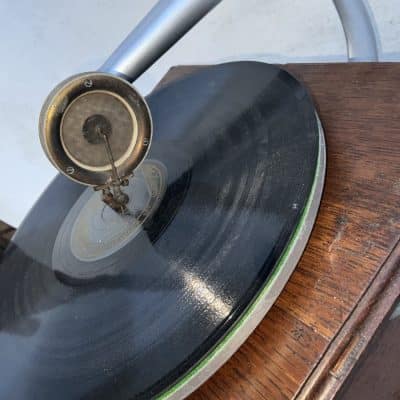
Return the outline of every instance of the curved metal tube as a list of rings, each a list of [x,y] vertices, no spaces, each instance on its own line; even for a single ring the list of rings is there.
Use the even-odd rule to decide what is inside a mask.
[[[133,82],[202,18],[222,0],[160,0],[131,33],[127,37],[102,66],[99,71],[112,73]],[[346,38],[349,61],[378,61],[377,41],[372,20],[367,7],[363,0],[333,0],[340,18]]]
[[[363,0],[333,0],[341,21],[344,31],[347,43],[347,48],[349,61],[378,61],[378,56],[377,41],[372,20],[367,7]]]
[[[160,0],[131,33],[127,37],[104,64],[103,64],[99,71],[112,73],[132,82],[136,79],[163,54],[213,8],[222,0]]]

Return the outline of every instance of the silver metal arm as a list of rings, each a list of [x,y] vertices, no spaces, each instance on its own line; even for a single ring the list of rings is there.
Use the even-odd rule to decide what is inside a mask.
[[[333,0],[335,6],[342,24],[346,39],[348,56],[350,62],[355,61],[378,61],[378,49],[377,40],[374,29],[372,16],[369,14],[367,2],[363,0]]]
[[[99,71],[108,72],[120,76],[131,82],[135,80],[150,66],[200,20],[204,16],[222,0],[160,0],[132,32],[128,36],[101,67]]]
[[[131,82],[135,80],[173,45],[202,18],[222,0],[160,0],[132,32],[128,36],[101,67],[100,71],[112,73]],[[347,41],[349,61],[374,61],[378,59],[377,42],[371,18],[369,14],[364,0],[333,0],[336,7],[343,26]]]

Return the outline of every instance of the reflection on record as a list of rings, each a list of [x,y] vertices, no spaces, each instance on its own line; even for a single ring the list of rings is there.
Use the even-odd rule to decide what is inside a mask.
[[[266,283],[291,239],[310,194],[317,165],[319,133],[313,105],[304,87],[287,73],[276,67],[259,63],[232,63],[201,69],[156,91],[147,98],[154,121],[153,144],[147,159],[131,183],[129,215],[119,216],[104,208],[97,195],[62,177],[57,177],[25,220],[0,264],[0,325],[1,371],[0,398],[22,400],[29,398],[48,399],[150,399],[176,384],[223,339]]]

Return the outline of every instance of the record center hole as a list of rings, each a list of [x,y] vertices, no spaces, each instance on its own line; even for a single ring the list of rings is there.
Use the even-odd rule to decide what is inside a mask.
[[[112,133],[112,126],[109,120],[104,116],[99,114],[95,114],[87,118],[84,123],[82,129],[82,133],[85,139],[91,144],[97,144],[104,143],[103,135],[105,135],[109,138]]]

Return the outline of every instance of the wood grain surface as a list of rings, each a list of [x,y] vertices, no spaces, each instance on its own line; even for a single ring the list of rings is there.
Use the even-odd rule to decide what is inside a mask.
[[[284,67],[307,85],[314,99],[326,134],[328,157],[326,185],[319,214],[310,241],[300,262],[280,297],[257,329],[228,362],[210,379],[191,396],[190,400],[235,399],[327,399],[333,397],[348,373],[337,372],[350,370],[400,291],[399,264],[400,248],[400,210],[400,64],[349,64],[297,64]],[[171,70],[161,84],[176,79],[199,67],[178,67]],[[0,225],[6,241],[12,232],[6,227]]]
[[[15,229],[7,224],[0,220],[0,255],[7,245],[12,236],[15,231]]]

